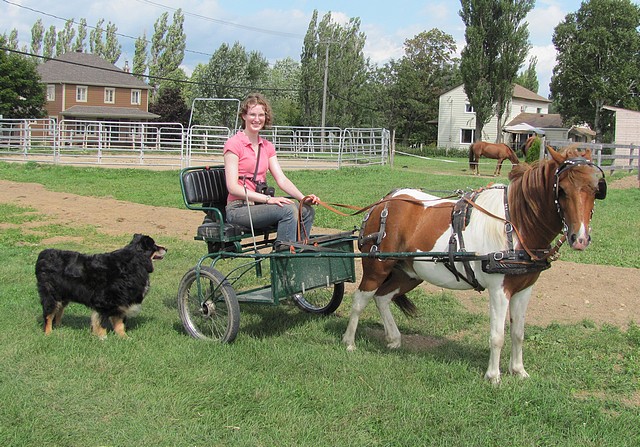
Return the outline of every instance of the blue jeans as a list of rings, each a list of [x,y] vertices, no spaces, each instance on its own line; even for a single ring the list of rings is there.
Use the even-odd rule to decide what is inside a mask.
[[[267,228],[277,224],[277,241],[288,242],[292,242],[297,241],[298,219],[298,202],[281,207],[277,205],[259,204],[247,206],[245,202],[238,200],[228,204],[226,208],[227,221],[231,223],[238,224],[243,226],[250,227],[252,220],[254,228],[259,229]],[[310,236],[311,228],[315,215],[315,209],[311,206],[307,204],[303,204],[302,215],[302,221],[307,234],[302,234],[301,238]],[[250,208],[251,216],[251,221],[250,221],[248,208]]]

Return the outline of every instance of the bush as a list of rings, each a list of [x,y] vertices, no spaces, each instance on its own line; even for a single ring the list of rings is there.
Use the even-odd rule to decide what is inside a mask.
[[[526,163],[532,163],[540,159],[540,155],[541,139],[539,138],[535,138],[535,139],[529,148],[529,149],[525,158]]]

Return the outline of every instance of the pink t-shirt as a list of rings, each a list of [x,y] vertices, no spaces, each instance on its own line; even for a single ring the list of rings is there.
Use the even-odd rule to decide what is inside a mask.
[[[238,183],[246,186],[248,190],[255,191],[255,181],[253,177],[256,166],[257,154],[251,147],[251,143],[246,135],[241,131],[227,140],[224,146],[223,153],[230,152],[238,156]],[[270,158],[276,155],[274,145],[269,141],[258,136],[258,140],[260,147],[260,165],[257,171],[257,181],[265,181]],[[228,198],[228,202],[235,200],[244,200],[244,197],[237,197],[229,194]]]

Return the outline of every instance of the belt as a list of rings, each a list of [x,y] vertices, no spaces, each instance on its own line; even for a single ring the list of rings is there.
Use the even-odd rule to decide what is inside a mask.
[[[230,207],[235,207],[249,205],[255,205],[255,202],[242,200],[238,199],[240,200],[234,200],[230,202],[227,203],[227,206]]]

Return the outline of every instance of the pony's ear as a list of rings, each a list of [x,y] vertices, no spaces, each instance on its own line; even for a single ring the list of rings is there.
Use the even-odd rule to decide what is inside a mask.
[[[585,149],[582,156],[585,158],[590,161],[592,160],[592,152],[590,148],[586,148],[588,149]]]
[[[560,165],[566,160],[566,156],[565,156],[552,148],[551,146],[546,146],[548,151],[550,155],[557,164]]]

